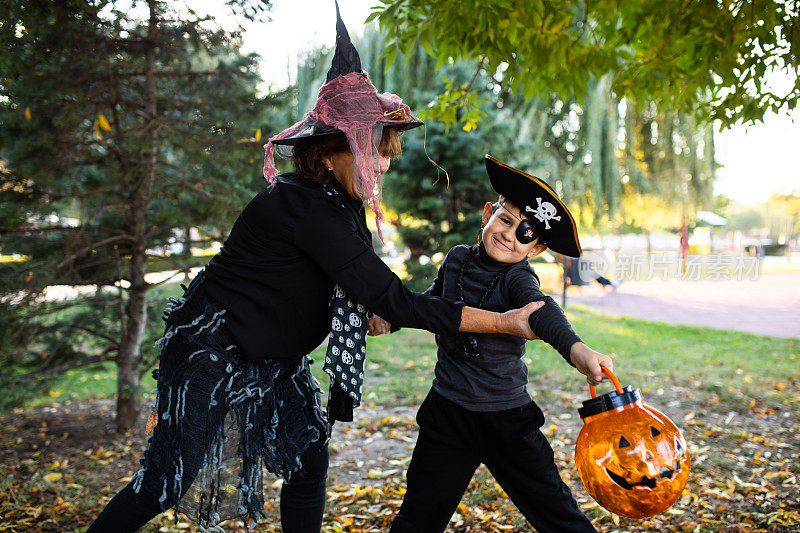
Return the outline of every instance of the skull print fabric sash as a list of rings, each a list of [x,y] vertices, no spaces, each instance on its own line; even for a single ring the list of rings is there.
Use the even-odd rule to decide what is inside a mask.
[[[364,376],[364,362],[366,351],[367,317],[367,310],[362,304],[354,302],[348,298],[344,290],[336,285],[331,302],[331,307],[333,312],[324,369],[334,382],[352,399],[354,408],[358,406],[360,402]]]
[[[364,376],[364,363],[366,352],[366,337],[368,326],[368,311],[365,306],[350,299],[342,288],[336,285],[330,303],[332,316],[324,369],[331,379],[327,410],[329,423],[336,421],[352,421],[352,409],[360,405]],[[363,206],[347,197],[335,184],[323,185],[324,192],[354,218],[359,236],[372,248],[371,235],[367,227]]]

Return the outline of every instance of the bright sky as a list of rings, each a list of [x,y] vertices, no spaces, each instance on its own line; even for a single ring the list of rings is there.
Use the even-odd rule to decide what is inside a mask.
[[[264,80],[273,83],[277,86],[285,86],[289,79],[288,73],[293,70],[298,57],[304,51],[323,46],[333,46],[335,42],[335,5],[333,0],[273,0],[272,22],[247,31],[244,45],[246,50],[259,53],[265,60],[261,66],[261,73]],[[370,13],[370,7],[381,4],[378,0],[339,0],[340,12],[343,20],[352,38],[363,35],[364,21]]]
[[[722,166],[718,173],[716,192],[724,194],[743,204],[763,203],[773,192],[786,192],[800,189],[800,111],[796,108],[793,113],[786,115],[768,115],[763,123],[747,127],[737,126],[717,134],[717,157]],[[261,65],[261,74],[267,86],[280,87],[288,83],[291,70],[301,52],[322,45],[332,46],[335,40],[335,9],[333,0],[273,0],[272,21],[249,28],[245,35],[245,50],[259,53],[264,59]],[[340,0],[340,12],[352,37],[363,34],[363,22],[370,12],[370,7],[379,4],[378,0]],[[191,5],[198,10],[198,4],[215,7],[209,10],[219,14],[216,7],[222,4],[220,0],[196,0]]]
[[[763,202],[774,192],[788,192],[800,189],[800,111],[796,107],[793,112],[785,115],[768,114],[763,122],[748,127],[735,126],[718,134],[716,138],[717,159],[723,166],[718,171],[717,185],[714,191],[726,195],[745,205]]]

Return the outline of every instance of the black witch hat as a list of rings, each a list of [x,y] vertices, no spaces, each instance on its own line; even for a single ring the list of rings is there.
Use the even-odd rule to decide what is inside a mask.
[[[346,27],[341,17],[338,2],[339,1],[335,1],[337,18],[336,27],[337,34],[335,51],[331,66],[327,74],[326,82],[329,82],[338,76],[347,74],[351,72],[362,72],[362,68],[359,54],[351,41]]]
[[[338,1],[335,1],[337,18],[336,27],[337,33],[335,50],[331,65],[326,78],[326,84],[332,81],[337,77],[355,72],[363,73],[360,57],[358,52],[352,43],[349,34],[340,14]],[[271,142],[276,145],[294,145],[301,139],[341,133],[340,130],[323,122],[318,121],[297,131],[291,136],[281,139],[276,139]],[[379,121],[377,125],[390,126],[402,131],[418,127],[425,124],[410,117],[408,121],[400,123],[393,121]],[[384,110],[387,115],[395,110],[390,108]]]
[[[494,190],[517,206],[520,211],[534,226],[536,231],[551,250],[570,257],[579,257],[582,252],[575,221],[568,208],[550,186],[543,180],[502,162],[486,153],[485,158],[486,170]]]

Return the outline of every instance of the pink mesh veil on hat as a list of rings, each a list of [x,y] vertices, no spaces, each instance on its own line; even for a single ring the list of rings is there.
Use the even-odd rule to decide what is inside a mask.
[[[337,31],[336,48],[326,82],[320,89],[314,109],[305,114],[303,119],[270,139],[265,146],[264,178],[273,186],[278,173],[274,163],[274,153],[291,160],[293,144],[302,139],[338,133],[344,133],[354,157],[354,169],[361,198],[374,210],[379,235],[382,239],[380,224],[383,220],[383,214],[380,204],[382,177],[378,168],[378,150],[384,127],[394,127],[402,131],[423,125],[412,114],[409,106],[403,103],[400,97],[391,93],[379,94],[366,73],[361,70],[360,58],[350,39],[340,15],[337,1]]]

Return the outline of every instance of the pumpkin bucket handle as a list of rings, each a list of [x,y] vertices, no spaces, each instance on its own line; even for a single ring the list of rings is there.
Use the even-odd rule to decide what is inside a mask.
[[[619,381],[612,371],[608,368],[601,365],[601,369],[603,373],[607,375],[611,380],[615,387],[617,393],[622,394],[623,390],[621,385]],[[595,386],[590,384],[589,386],[590,394],[592,398],[596,398],[596,390]]]

